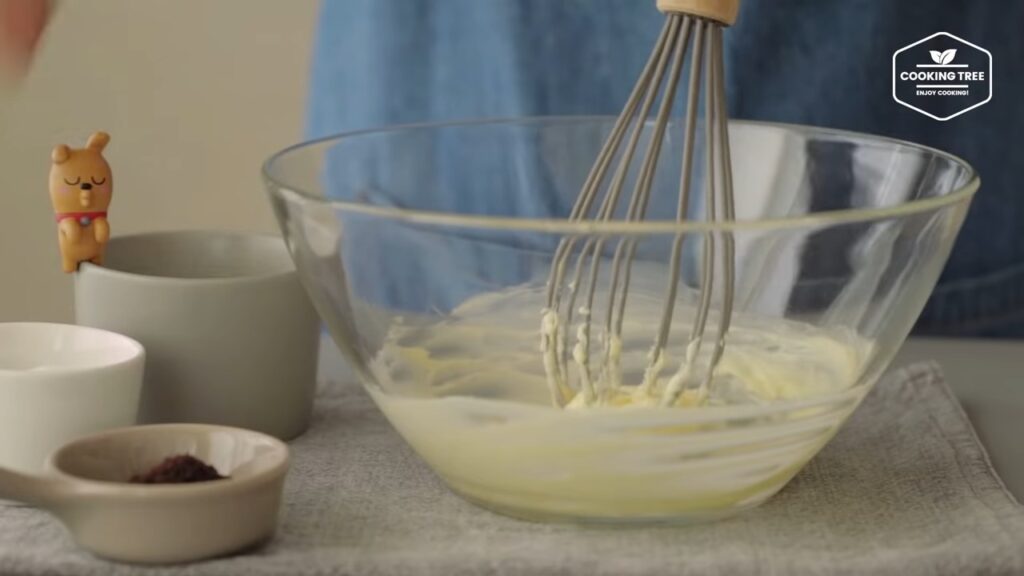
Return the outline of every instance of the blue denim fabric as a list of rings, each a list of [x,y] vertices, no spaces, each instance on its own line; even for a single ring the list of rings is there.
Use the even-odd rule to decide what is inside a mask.
[[[1024,235],[1017,230],[1024,217],[1024,196],[1018,183],[1024,176],[1024,158],[1014,138],[1024,133],[1024,2],[981,0],[744,0],[739,22],[726,36],[726,63],[730,112],[734,117],[819,125],[886,135],[927,144],[964,157],[982,174],[983,184],[940,283],[916,327],[922,333],[976,336],[1024,336]],[[312,137],[379,125],[476,117],[618,113],[664,20],[648,0],[326,0],[322,5],[317,33],[307,130]],[[891,55],[896,49],[938,31],[947,31],[986,47],[994,56],[994,97],[987,105],[947,122],[938,122],[896,104],[890,96]]]

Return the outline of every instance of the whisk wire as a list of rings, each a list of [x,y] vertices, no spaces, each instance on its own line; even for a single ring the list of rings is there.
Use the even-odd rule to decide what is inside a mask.
[[[699,111],[704,112],[704,210],[707,221],[735,219],[722,58],[722,34],[719,22],[700,17],[670,12],[648,61],[599,154],[570,213],[570,221],[611,220],[616,214],[643,136],[649,135],[634,181],[624,218],[628,221],[641,221],[646,215],[680,80],[687,61],[689,66],[676,220],[686,222],[690,211]],[[566,402],[592,404],[604,390],[620,387],[619,364],[623,326],[638,239],[629,235],[619,239],[612,258],[603,329],[603,371],[596,381],[592,376],[590,362],[592,317],[607,236],[588,236],[579,250],[574,250],[579,237],[566,238],[557,246],[549,275],[541,342],[545,369],[555,406],[565,406]],[[674,405],[691,386],[714,300],[715,278],[720,255],[723,290],[715,343],[703,377],[694,391],[699,401],[706,397],[716,366],[723,355],[733,307],[735,248],[732,235],[707,232],[701,239],[700,277],[696,309],[683,358],[659,396],[661,405]],[[653,394],[659,387],[659,375],[664,365],[681,278],[682,256],[688,234],[678,233],[673,240],[662,315],[638,393]],[[568,337],[583,281],[587,281],[572,353],[580,397],[569,383]],[[570,282],[563,287],[568,261],[574,253],[576,258]],[[652,125],[646,121],[661,96]],[[595,214],[594,205],[604,192]]]
[[[723,190],[721,196],[724,221],[735,221],[735,201],[732,176],[731,154],[728,130],[728,113],[725,95],[724,66],[721,51],[723,46],[721,29],[715,28],[712,32],[715,38],[711,48],[718,53],[711,58],[712,68],[712,78],[709,83],[714,89],[714,97],[709,101],[717,108],[715,116],[720,143],[720,170]],[[723,254],[723,298],[719,320],[718,335],[707,373],[698,392],[698,398],[706,397],[713,376],[713,372],[724,352],[726,335],[730,327],[735,293],[735,239],[729,231],[722,234]]]
[[[644,120],[656,100],[662,83],[661,79],[671,54],[673,63],[662,96],[653,131],[636,180],[627,211],[627,220],[636,220],[640,215],[641,206],[646,206],[646,198],[649,194],[660,153],[680,74],[683,67],[685,51],[689,38],[691,18],[676,16],[668,20],[674,29],[659,57],[657,80],[649,89],[643,107],[635,124],[627,152],[621,160],[609,195],[617,203],[625,180],[625,176],[645,128]],[[574,354],[584,386],[591,385],[589,358],[590,334],[591,323],[588,318],[578,329],[578,354]],[[586,303],[583,308],[589,314],[593,307],[602,252],[607,239],[602,236],[596,240],[591,256]],[[622,244],[621,239],[615,253],[606,317],[606,357],[611,341],[612,309],[619,280]],[[592,397],[593,389],[589,391],[584,388],[585,399]],[[603,219],[608,220],[612,215],[606,212]],[[623,285],[623,294],[628,290],[628,286]]]
[[[682,157],[682,164],[676,220],[682,222],[686,221],[689,208],[698,104],[704,45],[704,30],[707,25],[705,21],[699,20],[695,30],[694,53],[691,65],[687,97],[687,104]],[[667,292],[657,337],[649,355],[649,364],[640,388],[645,392],[651,392],[656,386],[664,358],[664,351],[670,332],[677,295],[680,276],[682,249],[685,238],[685,234],[679,233],[674,239],[671,253]],[[687,349],[689,357],[693,344],[693,335]],[[692,333],[697,334],[697,326]]]
[[[716,241],[714,233],[709,232],[702,237],[701,280],[697,312],[685,352],[685,357],[680,362],[678,368],[667,384],[662,400],[662,405],[671,405],[677,402],[684,389],[689,383],[704,341],[714,286],[714,266],[716,255]],[[713,79],[715,53],[713,33],[706,36],[707,46],[704,53],[708,61],[705,63],[706,77],[704,84],[705,136],[704,156],[705,164],[705,210],[709,221],[717,220],[717,212],[715,139],[717,127],[715,120],[716,107],[715,100],[716,92]],[[709,371],[714,368],[709,364]]]
[[[566,383],[565,330],[559,321],[558,312],[561,302],[561,291],[566,261],[578,238],[573,236],[563,239],[557,246],[548,280],[546,306],[543,312],[540,348],[553,404],[558,407],[564,406],[573,392]],[[667,19],[659,35],[655,50],[651,53],[640,76],[590,171],[570,213],[569,221],[580,221],[586,218],[598,194],[600,186],[630,124],[634,113],[642,98],[660,60],[658,46],[663,46],[673,30],[672,19]],[[579,273],[571,284],[578,287]]]
[[[580,193],[577,197],[569,216],[569,221],[579,221],[585,218],[598,194],[598,190],[602,181],[623,137],[631,122],[634,112],[645,92],[659,58],[657,47],[665,43],[671,30],[671,20],[666,20],[658,39],[657,43],[628,99],[614,125],[586,179]],[[573,236],[561,240],[556,250],[548,283],[547,301],[548,307],[556,307],[560,297],[559,289],[564,276],[564,263],[578,237]]]
[[[668,33],[656,49],[657,61],[654,73],[644,87],[643,101],[634,124],[630,115],[627,126],[632,125],[632,131],[599,210],[598,219],[605,222],[611,219],[619,202],[626,179],[644,130],[644,119],[649,115],[665,77],[664,73],[672,50],[665,48],[674,45],[679,32],[680,22],[678,18],[670,18],[667,23]],[[571,326],[583,268],[589,257],[590,261],[587,296],[582,309],[585,317],[577,331],[577,344],[574,348],[573,357],[579,371],[581,388],[585,402],[590,403],[596,395],[589,369],[590,319],[594,296],[594,290],[599,272],[601,258],[606,238],[588,238],[578,258],[573,280],[569,286],[569,300],[566,309],[565,327]],[[563,366],[562,371],[567,372],[565,366],[566,360],[563,356],[561,360]],[[595,183],[595,192],[599,183]]]
[[[648,150],[636,184],[627,215],[627,220],[633,221],[641,220],[646,213],[655,172],[661,153],[668,122],[689,43],[692,21],[688,16],[682,16],[683,30],[681,39],[675,47],[674,62],[657,117]],[[613,273],[607,317],[607,329],[612,330],[612,307],[618,287],[622,253],[624,249],[630,250],[631,257],[635,251],[635,238],[628,237],[618,243],[613,263]],[[623,280],[622,301],[624,305],[626,295],[628,291],[628,280]],[[632,259],[627,257],[626,264],[627,270],[631,268]],[[621,318],[615,324],[615,328],[621,328]]]

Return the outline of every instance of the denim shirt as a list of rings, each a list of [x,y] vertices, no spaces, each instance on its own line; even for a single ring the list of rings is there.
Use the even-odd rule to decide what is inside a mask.
[[[727,90],[732,117],[817,125],[891,136],[932,146],[963,157],[979,171],[983,182],[943,276],[915,329],[919,333],[971,336],[1024,336],[1024,234],[1017,230],[1024,217],[1024,155],[1013,141],[1024,132],[1024,37],[1024,2],[965,0],[894,1],[890,0],[744,0],[739,20],[725,35]],[[618,113],[665,20],[649,0],[329,0],[322,4],[317,31],[306,135],[314,137],[382,125],[465,118]],[[895,49],[942,30],[984,46],[993,54],[994,97],[988,104],[944,123],[899,106],[891,97],[891,58]]]

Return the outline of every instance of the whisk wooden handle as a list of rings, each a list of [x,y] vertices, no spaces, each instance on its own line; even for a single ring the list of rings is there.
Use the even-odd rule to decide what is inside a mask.
[[[726,25],[732,25],[735,21],[738,13],[740,0],[657,0],[657,8],[663,12],[678,12],[706,18],[720,22]]]

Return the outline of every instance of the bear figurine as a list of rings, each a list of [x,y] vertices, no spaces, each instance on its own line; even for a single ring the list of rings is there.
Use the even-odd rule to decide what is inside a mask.
[[[110,139],[108,133],[96,132],[89,138],[85,148],[74,150],[63,144],[55,147],[51,156],[52,164],[49,181],[49,191],[58,226],[58,239],[63,271],[69,273],[76,271],[81,262],[89,262],[102,266],[105,248],[110,235],[107,213],[112,195],[112,176],[110,167],[102,153]]]

